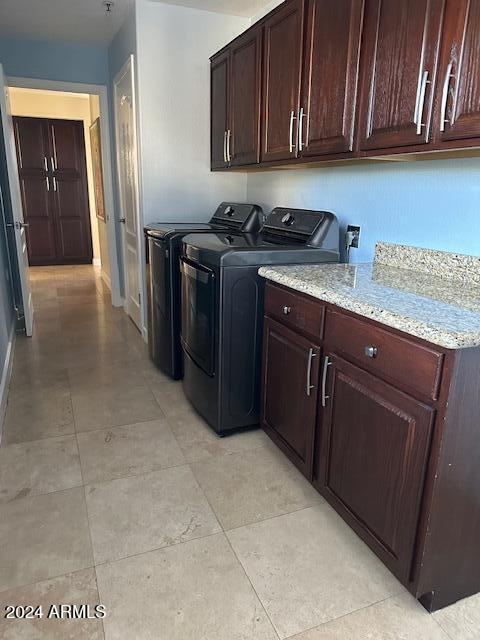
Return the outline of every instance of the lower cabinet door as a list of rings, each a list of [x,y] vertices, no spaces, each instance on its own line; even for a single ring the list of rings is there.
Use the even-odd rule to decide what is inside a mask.
[[[328,355],[323,359],[322,378],[325,382],[320,404],[325,405],[316,442],[314,483],[340,514],[377,554],[400,580],[407,583],[410,577],[434,417],[434,410],[390,386],[377,378],[334,355]]]
[[[265,322],[263,382],[263,411],[262,422],[264,430],[285,453],[307,478],[311,479],[313,463],[313,442],[317,408],[318,386],[318,371],[320,356],[320,347],[268,317]]]

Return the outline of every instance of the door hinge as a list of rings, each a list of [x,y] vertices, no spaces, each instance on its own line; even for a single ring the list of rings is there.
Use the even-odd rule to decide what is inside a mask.
[[[141,304],[141,294],[139,291],[138,296],[138,302],[140,306]]]

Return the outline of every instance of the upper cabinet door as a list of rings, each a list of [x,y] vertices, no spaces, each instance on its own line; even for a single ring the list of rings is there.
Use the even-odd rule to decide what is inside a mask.
[[[232,166],[259,163],[260,139],[261,60],[262,28],[257,28],[249,31],[243,36],[235,41],[231,46],[230,69],[231,88],[230,133],[227,126],[228,145],[227,149]]]
[[[441,141],[457,140],[480,137],[480,0],[448,0],[445,21],[442,58],[439,74],[438,96],[438,107],[437,112],[439,136]]]
[[[302,50],[303,46],[303,22],[304,0],[288,0],[265,21],[264,34],[263,130],[262,161],[284,160],[297,157],[297,119],[299,106]]]
[[[228,167],[227,152],[227,141],[229,98],[229,81],[230,53],[228,49],[212,59],[211,64],[211,169]]]
[[[357,87],[359,53],[361,36],[364,0],[308,0],[307,33],[305,59],[303,74],[301,109],[299,117],[298,147],[303,156],[315,156],[325,154],[347,152],[353,149],[354,118]]]
[[[424,144],[429,141],[433,98],[444,0],[366,0],[364,43],[362,55],[362,86],[360,100],[359,136],[361,149],[366,150]]]

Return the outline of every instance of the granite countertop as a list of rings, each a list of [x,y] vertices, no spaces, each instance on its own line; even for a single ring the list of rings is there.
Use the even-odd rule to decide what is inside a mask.
[[[259,273],[265,278],[364,316],[441,346],[453,349],[480,346],[480,258],[444,252],[419,249],[384,243],[379,243],[376,248],[375,261],[366,265],[334,264],[268,267],[260,268]]]

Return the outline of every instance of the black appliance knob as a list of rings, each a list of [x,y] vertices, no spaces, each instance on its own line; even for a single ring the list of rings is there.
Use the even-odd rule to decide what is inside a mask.
[[[235,212],[235,210],[233,207],[229,206],[227,206],[224,211],[224,213],[226,216],[233,217]]]
[[[289,226],[291,226],[293,223],[295,219],[293,214],[291,213],[287,213],[282,217],[281,221],[284,225]]]

